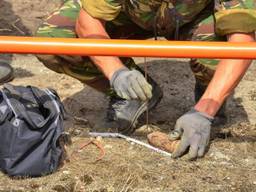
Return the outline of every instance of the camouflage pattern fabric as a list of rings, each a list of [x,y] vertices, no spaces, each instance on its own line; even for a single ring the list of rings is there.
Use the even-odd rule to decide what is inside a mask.
[[[85,10],[93,17],[108,21],[112,21],[116,19],[120,13],[124,13],[135,23],[143,29],[149,31],[153,31],[156,27],[158,35],[164,36],[168,36],[173,33],[176,27],[180,27],[187,23],[191,22],[211,1],[209,0],[179,0],[175,1],[171,0],[96,0],[82,0],[82,5]]]
[[[80,1],[76,0],[66,0],[61,7],[47,18],[45,22],[40,26],[35,35],[36,36],[44,37],[69,38],[76,38],[75,27],[76,17],[77,19],[81,6]],[[47,67],[52,70],[58,73],[63,73],[75,78],[81,81],[86,81],[90,82],[95,80],[95,78],[99,79],[104,77],[98,70],[95,65],[90,62],[89,58],[84,58],[79,56],[75,56],[57,55],[59,56],[51,55],[37,55],[38,59]]]
[[[215,8],[216,12],[215,13],[216,27],[215,32],[219,35],[224,35],[236,32],[249,33],[255,32],[256,22],[256,1],[254,0],[215,0]]]
[[[191,69],[197,81],[198,82],[202,85],[208,85],[213,76],[219,60],[215,59],[191,59],[190,64]],[[210,15],[198,24],[193,26],[193,28],[191,28],[192,34],[192,35],[191,39],[195,41],[226,41],[225,37],[221,36],[217,36],[215,33],[214,24],[214,16]]]
[[[130,39],[145,39],[154,36],[154,23],[158,33],[163,35],[169,39],[174,39],[174,29],[177,33],[177,25],[178,27],[178,40],[211,41],[225,41],[225,38],[215,33],[214,23],[213,10],[217,10],[217,13],[224,14],[221,11],[229,10],[238,7],[240,11],[246,9],[246,11],[254,9],[254,5],[255,1],[251,0],[237,1],[214,1],[203,0],[197,1],[190,0],[176,1],[175,6],[172,1],[164,0],[131,0],[127,1],[121,0],[82,0],[82,4],[77,0],[66,0],[61,8],[52,14],[37,31],[36,36],[49,37],[77,37],[75,31],[75,22],[81,8],[81,6],[90,14],[95,17],[102,19],[108,18],[106,24],[106,29],[111,38]],[[43,62],[45,66],[59,73],[64,73],[77,79],[85,83],[90,84],[99,79],[104,79],[103,75],[91,61],[88,57],[70,56],[62,56],[38,55],[38,58]],[[197,80],[206,86],[213,76],[218,60],[208,59],[193,59],[190,63],[191,68]],[[135,64],[131,58],[126,58],[124,62],[129,68],[136,68]],[[225,23],[225,14],[217,17],[222,19],[221,24]],[[230,20],[230,24],[242,27],[235,21]],[[105,5],[106,11],[101,13]],[[234,31],[241,32],[237,29],[233,28]],[[128,4],[123,5],[124,1]],[[98,10],[100,4],[101,10]],[[252,26],[253,31],[256,30]],[[228,23],[226,26],[230,26]]]
[[[197,23],[197,24],[192,22],[189,26],[192,35],[190,40],[199,41],[226,41],[225,33],[226,34],[237,32],[243,32],[247,33],[254,32],[255,28],[251,24],[252,28],[249,27],[250,20],[253,20],[253,22],[256,22],[256,16],[254,20],[253,18],[248,19],[248,15],[246,12],[251,11],[249,10],[255,9],[256,3],[254,0],[222,1],[217,0],[214,7],[218,11],[213,15],[209,14],[209,9],[205,9],[202,14],[207,16]],[[218,59],[191,59],[190,64],[191,69],[194,74],[197,81],[202,85],[207,86],[214,74],[216,68],[219,61]],[[220,18],[224,21],[217,20],[219,16],[215,16],[221,13],[223,18]],[[237,14],[233,12],[238,10],[241,14],[235,15]],[[229,14],[222,14],[227,10]],[[251,18],[253,15],[251,13]],[[236,17],[240,17],[239,19]]]
[[[62,6],[47,18],[45,22],[41,25],[36,34],[36,36],[47,37],[63,37],[72,38],[76,37],[76,35],[74,29],[75,23],[79,13],[81,6],[80,1],[78,0],[65,0]]]
[[[75,56],[61,55],[37,55],[38,59],[48,68],[58,73],[63,73],[68,75],[79,80],[84,83],[88,84],[93,87],[101,91],[99,87],[94,85],[100,83],[94,83],[102,81],[102,83],[106,84],[106,80],[104,76],[91,61],[88,57]],[[47,18],[45,22],[40,26],[35,35],[35,36],[44,37],[67,38],[76,38],[77,36],[75,32],[75,23],[79,13],[81,6],[80,1],[76,0],[65,0],[62,6]],[[144,38],[152,36],[152,33],[147,32],[140,28],[123,15],[120,13],[119,19],[114,22],[110,22],[106,23],[106,28],[111,38],[132,39],[146,39]],[[132,58],[120,58],[127,67],[131,69],[138,68]]]
[[[116,19],[121,12],[124,12],[132,21],[145,30],[151,31],[156,28],[159,35],[168,37],[172,33],[178,28],[196,19],[207,6],[211,5],[212,12],[215,12],[216,22],[216,32],[220,35],[225,35],[232,32],[253,32],[256,28],[256,19],[255,0],[174,0],[102,0],[82,0],[82,6],[93,17],[107,21],[112,21]]]

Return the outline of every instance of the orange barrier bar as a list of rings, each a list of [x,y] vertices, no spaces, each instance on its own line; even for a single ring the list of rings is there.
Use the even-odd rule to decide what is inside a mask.
[[[159,57],[182,58],[214,58],[247,59],[252,59],[256,58],[256,42],[241,43],[219,42],[204,42],[182,41],[164,41],[142,40],[126,40],[92,39],[64,38],[50,38],[26,37],[0,36],[0,53],[17,53],[22,54],[26,53],[37,54],[54,54],[77,55],[89,56],[98,55],[105,56],[146,57]]]

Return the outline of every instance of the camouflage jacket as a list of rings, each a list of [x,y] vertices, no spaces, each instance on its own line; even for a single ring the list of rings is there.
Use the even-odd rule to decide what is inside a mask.
[[[219,35],[223,35],[236,32],[243,32],[247,33],[256,31],[256,21],[255,0],[81,0],[83,8],[93,17],[107,21],[115,20],[122,11],[135,23],[146,30],[153,30],[156,28],[159,35],[165,35],[173,32],[175,28],[183,26],[183,25],[192,21],[199,17],[203,10],[211,8],[216,20],[216,31]]]

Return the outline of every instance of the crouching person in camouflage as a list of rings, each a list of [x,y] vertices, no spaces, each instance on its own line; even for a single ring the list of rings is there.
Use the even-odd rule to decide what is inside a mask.
[[[225,1],[215,0],[188,1],[184,0],[175,1],[169,0],[81,0],[66,0],[61,8],[51,15],[35,34],[42,37],[69,37],[106,39],[110,38],[129,39],[144,39],[156,36],[163,36],[167,39],[205,41],[251,42],[255,40],[254,33],[256,26],[256,13],[254,9],[255,1],[251,0],[240,1],[236,0]],[[65,73],[98,90],[105,92],[111,87],[115,93],[110,100],[110,107],[107,113],[108,121],[114,123],[120,132],[130,135],[135,129],[137,120],[146,109],[146,101],[148,100],[149,110],[158,103],[162,96],[162,91],[153,79],[149,77],[147,82],[143,75],[143,71],[135,64],[131,58],[105,57],[100,56],[82,57],[74,57],[62,55],[56,56],[42,56],[37,57],[49,68],[59,73]],[[195,97],[196,105],[188,112],[183,115],[177,120],[175,128],[170,134],[170,139],[181,139],[181,143],[173,154],[174,157],[181,157],[189,147],[189,157],[192,159],[203,156],[209,143],[211,125],[214,120],[220,119],[225,120],[225,100],[237,85],[251,63],[251,60],[233,60],[229,59],[223,60],[191,59],[190,66],[195,76],[196,81],[195,90]]]

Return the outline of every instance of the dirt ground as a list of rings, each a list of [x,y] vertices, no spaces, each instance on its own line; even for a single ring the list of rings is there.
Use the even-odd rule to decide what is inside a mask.
[[[195,191],[237,191],[246,192],[256,191],[256,93],[255,82],[256,65],[253,64],[231,98],[228,102],[228,111],[229,117],[228,122],[225,126],[213,128],[213,139],[209,150],[204,158],[189,163],[185,156],[177,161],[121,139],[102,139],[106,153],[105,158],[95,163],[99,151],[93,145],[81,151],[68,163],[57,172],[51,175],[39,178],[19,180],[12,179],[0,173],[0,191],[26,192],[33,191],[63,192],[76,191],[100,192],[117,191],[127,192],[138,191],[157,191],[161,192],[174,191],[190,192]],[[47,69],[32,55],[0,55],[0,60],[10,63],[15,68],[15,78],[12,83],[18,85],[32,85],[40,87],[51,87],[57,90],[72,118],[65,124],[72,136],[73,145],[69,147],[69,151],[77,150],[79,145],[89,139],[83,135],[97,122],[101,120],[107,105],[107,98],[101,94],[73,79],[61,74],[57,74]],[[193,106],[193,90],[194,80],[186,60],[153,59],[149,57],[148,62],[150,75],[154,77],[163,89],[164,97],[158,107],[148,115],[150,123],[158,127],[152,130],[159,129],[166,132],[172,129],[177,118]],[[45,17],[61,4],[60,0],[0,0],[0,35],[32,35]],[[146,135],[150,130],[141,128],[132,136],[146,142]],[[143,65],[144,58],[135,58],[138,64]],[[88,120],[88,122],[79,120],[80,118]],[[146,121],[142,120],[141,125]]]

